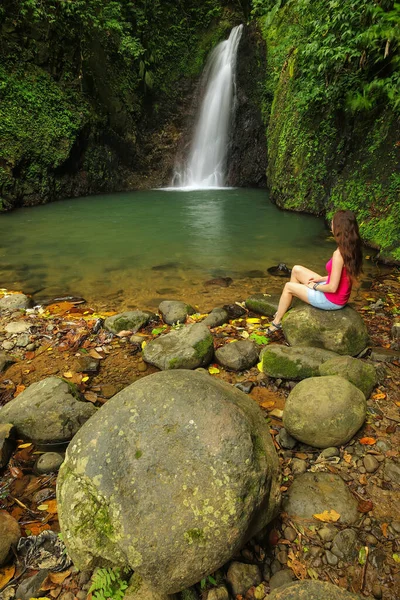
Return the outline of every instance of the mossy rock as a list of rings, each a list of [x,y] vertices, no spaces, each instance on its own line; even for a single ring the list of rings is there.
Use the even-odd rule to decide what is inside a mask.
[[[377,382],[377,372],[373,365],[367,363],[361,360],[346,356],[332,358],[319,366],[319,373],[321,376],[334,375],[339,375],[345,378],[362,391],[367,399],[369,398]]]
[[[127,311],[107,318],[104,323],[105,329],[115,334],[125,330],[135,333],[150,320],[152,313],[136,310],[138,311]]]
[[[338,356],[330,351],[318,348],[306,348],[290,347],[278,345],[266,346],[261,355],[262,371],[270,377],[294,380],[301,380],[310,377],[318,376],[321,364]]]
[[[361,600],[365,598],[347,591],[341,588],[326,582],[309,580],[302,580],[284,585],[275,590],[268,596],[268,600]]]
[[[305,379],[297,384],[288,396],[283,413],[283,419],[284,427],[291,436],[304,443],[317,448],[325,448],[335,446],[340,446],[348,442],[363,424],[366,416],[366,402],[364,394],[344,377],[335,376],[315,377]]]
[[[274,295],[264,294],[254,294],[248,298],[245,302],[245,306],[250,310],[258,314],[266,316],[272,318],[276,312],[278,307],[280,296],[275,294]]]
[[[326,311],[307,305],[303,305],[288,312],[282,321],[283,331],[287,341],[291,346],[312,347],[324,348],[341,355],[355,356],[368,346],[369,336],[365,323],[359,313],[348,305],[341,309],[333,311]]]
[[[191,306],[181,301],[167,300],[160,303],[159,310],[162,316],[164,322],[171,325],[178,323],[185,323],[187,316],[196,313],[195,309]]]
[[[181,370],[159,372],[136,381],[108,401],[78,433],[68,447],[66,458],[59,472],[57,487],[60,526],[68,552],[77,567],[85,570],[105,564],[131,568],[159,593],[173,594],[196,583],[222,566],[254,535],[261,530],[276,516],[280,502],[279,461],[262,411],[245,393],[204,373]]]

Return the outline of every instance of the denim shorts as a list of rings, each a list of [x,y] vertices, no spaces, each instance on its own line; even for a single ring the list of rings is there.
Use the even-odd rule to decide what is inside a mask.
[[[308,300],[310,304],[314,307],[325,310],[336,310],[340,309],[344,307],[344,305],[338,305],[333,303],[326,298],[325,294],[321,291],[308,288],[307,290]],[[317,285],[326,285],[322,282]]]

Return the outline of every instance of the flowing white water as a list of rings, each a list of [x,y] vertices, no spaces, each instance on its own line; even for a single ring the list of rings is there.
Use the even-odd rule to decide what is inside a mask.
[[[205,68],[202,88],[206,88],[195,133],[187,163],[176,171],[172,183],[174,187],[185,189],[203,189],[225,187],[225,167],[231,118],[235,102],[235,72],[237,51],[242,32],[243,24],[233,29],[228,39],[220,43],[212,52]]]

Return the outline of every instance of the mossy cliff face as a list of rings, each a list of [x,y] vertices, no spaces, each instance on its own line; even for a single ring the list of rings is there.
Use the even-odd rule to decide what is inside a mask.
[[[357,215],[362,237],[368,244],[381,250],[381,256],[400,261],[400,178],[398,170],[400,129],[398,97],[390,87],[396,80],[399,68],[395,58],[396,38],[392,38],[393,54],[384,55],[376,50],[382,43],[375,27],[394,18],[387,3],[387,12],[383,11],[373,18],[367,10],[370,3],[356,3],[353,12],[347,1],[334,8],[318,1],[307,6],[300,0],[285,2],[257,2],[265,7],[260,22],[267,47],[267,76],[265,84],[263,109],[267,125],[268,159],[267,179],[273,201],[285,209],[323,214],[329,219],[338,208],[352,209]],[[336,30],[338,18],[352,40],[345,43]],[[363,36],[363,27],[371,38],[376,35],[373,46]]]
[[[0,173],[0,210],[22,205],[44,203],[58,198],[156,185],[169,182],[184,114],[208,53],[215,44],[226,36],[230,28],[243,20],[243,11],[218,0],[171,2],[106,2],[90,0],[83,5],[54,0],[44,3],[34,0],[6,0],[0,9]]]

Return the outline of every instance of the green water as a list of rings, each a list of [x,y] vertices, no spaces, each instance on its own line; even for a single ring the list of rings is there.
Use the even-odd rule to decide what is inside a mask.
[[[204,281],[220,276],[233,277],[236,296],[241,286],[247,289],[261,290],[268,284],[280,288],[283,282],[265,274],[265,281],[250,271],[262,271],[281,262],[291,265],[300,263],[322,272],[334,246],[322,219],[311,216],[281,211],[269,202],[266,191],[248,189],[227,189],[185,192],[161,190],[112,194],[60,201],[47,205],[23,209],[0,215],[0,287],[18,289],[41,296],[60,294],[75,294],[89,298],[116,299],[127,306],[144,304],[155,305],[158,297],[184,297],[189,301],[211,293],[204,285]],[[228,296],[230,292],[220,290],[216,296]]]

